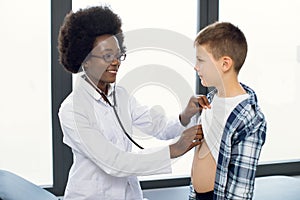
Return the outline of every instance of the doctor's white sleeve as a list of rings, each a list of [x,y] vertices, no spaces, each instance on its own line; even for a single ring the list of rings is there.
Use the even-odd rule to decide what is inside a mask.
[[[132,114],[133,125],[140,130],[149,135],[153,136],[158,139],[162,140],[166,140],[173,139],[179,136],[184,131],[186,127],[182,126],[182,125],[179,119],[179,115],[168,118],[166,117],[165,113],[161,112],[160,110],[156,110],[154,106],[154,108],[150,108],[146,106],[139,104],[139,102],[132,96],[131,95],[129,99],[130,111]]]
[[[87,157],[108,174],[119,177],[134,175],[138,176],[145,175],[150,175],[167,173],[171,173],[171,161],[170,157],[169,146],[162,147],[143,150],[137,153],[127,152],[121,150],[111,143],[105,137],[100,131],[93,127],[93,123],[87,114],[85,114],[79,110],[74,111],[70,104],[60,109],[59,116],[64,136],[64,142],[71,147],[73,151],[77,151]]]

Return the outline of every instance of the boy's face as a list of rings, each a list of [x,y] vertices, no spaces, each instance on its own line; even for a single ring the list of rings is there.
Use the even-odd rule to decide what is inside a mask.
[[[194,68],[197,72],[199,77],[201,80],[201,84],[206,87],[217,87],[221,79],[221,75],[220,70],[218,66],[220,65],[220,61],[218,61],[214,59],[212,54],[207,51],[205,45],[197,45],[196,48],[196,65]]]

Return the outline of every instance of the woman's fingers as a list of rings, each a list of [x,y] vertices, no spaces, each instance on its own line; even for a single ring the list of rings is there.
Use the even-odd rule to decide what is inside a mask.
[[[200,106],[201,107],[206,109],[207,108],[211,108],[210,104],[206,96],[204,95],[199,95],[198,97],[197,95],[198,102]]]
[[[196,125],[195,127],[196,133],[194,137],[194,138],[193,142],[197,142],[202,140],[203,138],[202,126],[200,125]]]

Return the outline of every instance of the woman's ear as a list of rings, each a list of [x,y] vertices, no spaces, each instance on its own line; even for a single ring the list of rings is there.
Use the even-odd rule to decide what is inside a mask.
[[[223,56],[222,59],[222,68],[223,72],[229,71],[233,66],[233,59],[232,61],[231,57],[227,56]]]
[[[90,64],[90,62],[88,58],[87,58],[83,61],[82,65],[86,68],[88,68]]]
[[[88,67],[88,61],[85,61],[83,64],[83,65],[85,68]]]

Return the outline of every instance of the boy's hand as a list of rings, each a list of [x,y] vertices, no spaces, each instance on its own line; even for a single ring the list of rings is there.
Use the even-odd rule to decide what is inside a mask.
[[[200,95],[198,96],[192,96],[189,101],[186,107],[183,111],[179,116],[180,120],[182,125],[185,126],[190,122],[191,117],[195,115],[197,113],[202,111],[202,109],[204,109],[211,108],[207,98],[205,95]]]

